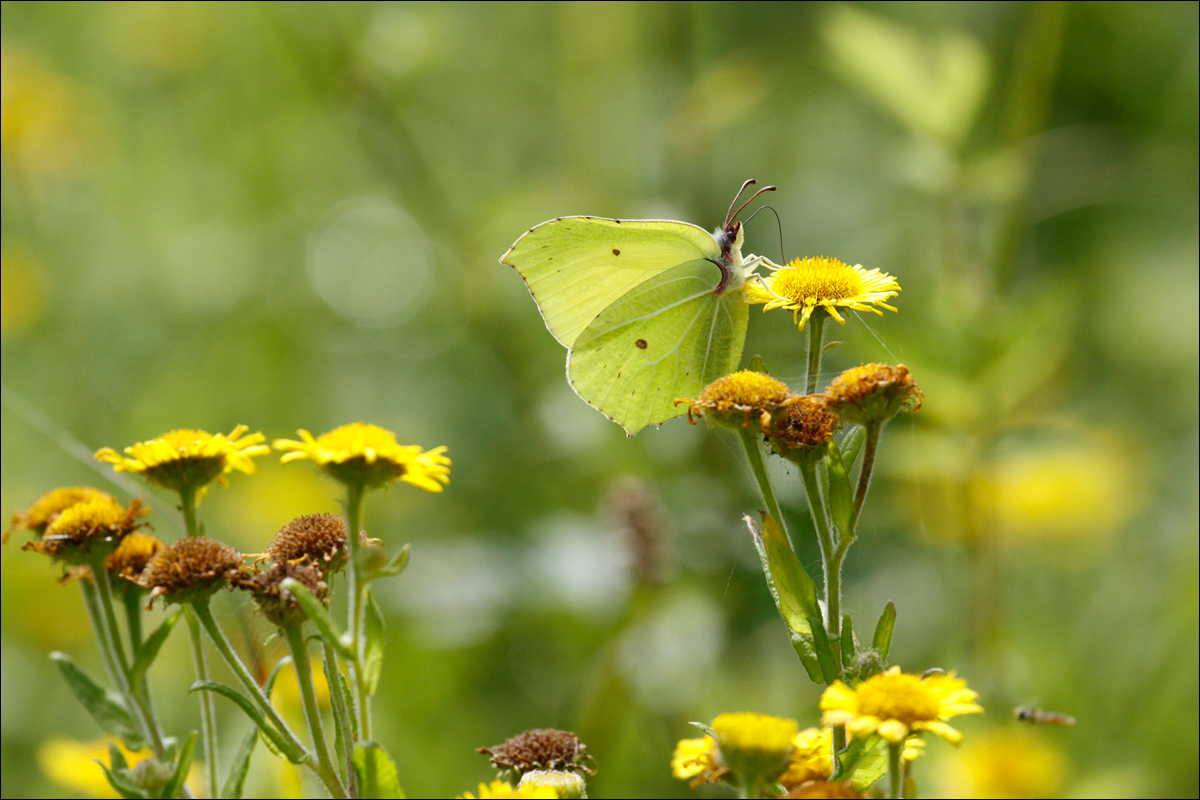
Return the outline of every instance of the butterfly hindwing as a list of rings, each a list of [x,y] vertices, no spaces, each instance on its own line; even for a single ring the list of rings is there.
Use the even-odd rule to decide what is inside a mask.
[[[638,284],[613,301],[579,335],[570,350],[567,368],[569,381],[580,397],[621,425],[630,436],[647,425],[660,423],[685,413],[686,407],[673,404],[676,398],[695,398],[707,383],[736,370],[742,352],[748,320],[748,309],[740,292],[715,293],[723,274],[717,265],[703,258],[676,265]]]

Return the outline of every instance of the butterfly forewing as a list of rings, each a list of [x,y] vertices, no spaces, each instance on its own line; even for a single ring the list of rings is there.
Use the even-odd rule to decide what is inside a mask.
[[[659,220],[616,220],[594,217],[562,217],[534,227],[521,237],[500,260],[514,267],[526,282],[550,331],[560,343],[570,348],[597,316],[629,291],[656,275],[686,262],[719,256],[720,249],[711,235],[699,227],[682,222]]]
[[[568,380],[583,399],[621,425],[630,436],[647,425],[664,422],[686,412],[686,405],[675,406],[676,398],[693,398],[710,382],[735,370],[742,352],[749,312],[740,292],[714,294],[722,276],[720,268],[708,260],[695,260],[670,268],[627,291],[596,316],[575,341],[568,358]]]

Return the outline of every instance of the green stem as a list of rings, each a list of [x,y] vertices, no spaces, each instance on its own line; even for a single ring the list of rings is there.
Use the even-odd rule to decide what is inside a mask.
[[[339,757],[343,762],[343,774],[351,795],[356,794],[355,777],[352,760],[353,725],[342,687],[342,679],[334,649],[328,642],[324,642],[324,666],[333,708],[335,725],[342,747]]]
[[[185,522],[186,532],[189,537],[195,537],[199,535],[198,528],[196,506],[196,489],[193,487],[188,487],[180,490],[181,506]]]
[[[215,798],[219,796],[220,785],[217,759],[218,749],[215,704],[211,692],[199,692],[201,719],[201,735],[204,743],[205,753],[206,778],[210,795]],[[209,674],[207,660],[196,612],[192,606],[184,606],[189,636],[193,666],[198,681],[209,681]]]
[[[103,619],[103,614],[100,604],[97,588],[91,577],[84,577],[79,581],[84,598],[86,608],[100,652],[103,661],[110,680],[115,685],[120,686],[120,678],[107,629]]]
[[[134,585],[130,584],[122,593],[122,597],[131,647],[131,652],[135,658],[142,643],[142,622],[141,593]]]
[[[334,768],[330,755],[312,680],[312,673],[307,651],[307,645],[300,625],[291,624],[283,628],[292,657],[300,689],[303,710],[317,757],[317,770],[328,788],[336,786],[337,791],[330,790],[334,797],[343,798],[347,796]],[[334,687],[330,687],[331,694]]]
[[[820,366],[822,357],[823,329],[827,314],[822,309],[816,309],[808,321],[809,329],[808,356],[807,361],[806,389],[805,393],[810,395],[815,393],[820,370]]]
[[[841,616],[840,608],[841,594],[841,564],[836,559],[837,550],[824,499],[820,494],[816,471],[816,461],[812,459],[800,459],[798,463],[821,550],[825,592],[825,626],[836,665],[841,665],[841,647],[840,638]],[[839,731],[835,727],[835,737]]]
[[[781,510],[773,490],[759,443],[756,435],[751,429],[739,427],[738,431],[767,509],[782,529],[786,530]]]
[[[355,658],[350,666],[353,679],[353,689],[357,719],[356,742],[372,739],[370,700],[363,668],[366,650],[364,617],[368,586],[360,566],[360,530],[361,510],[364,488],[361,484],[348,484],[346,505],[350,544],[350,565],[348,587],[350,614],[349,625]]]
[[[903,741],[900,744],[889,744],[889,792],[888,797],[894,800],[902,799],[903,773],[901,765],[903,746]]]
[[[855,529],[857,526],[857,519],[865,500],[868,490],[874,465],[882,424],[878,421],[872,421],[865,426],[866,434],[866,439],[864,447],[863,462],[859,478],[855,499]]]

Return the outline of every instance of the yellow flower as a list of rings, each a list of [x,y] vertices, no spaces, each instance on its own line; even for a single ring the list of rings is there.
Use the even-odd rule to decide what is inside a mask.
[[[978,695],[952,674],[936,674],[925,678],[901,673],[897,665],[883,673],[864,680],[854,689],[837,680],[821,696],[822,724],[831,726],[844,725],[853,736],[862,737],[876,733],[893,745],[899,745],[913,731],[929,731],[956,745],[961,741],[963,735],[943,720],[962,714],[982,713],[983,709],[974,702]]]
[[[723,771],[716,763],[714,753],[714,739],[707,735],[702,738],[680,740],[675,748],[671,762],[672,773],[677,778],[685,780],[692,778],[697,778],[691,783],[692,788],[702,783],[715,781]]]
[[[98,499],[106,499],[115,503],[115,498],[108,494],[90,487],[64,487],[54,489],[35,500],[27,509],[13,514],[10,526],[2,536],[5,543],[14,531],[25,529],[30,530],[40,537],[44,532],[46,527],[51,523],[66,509],[81,502]]]
[[[777,780],[787,769],[798,727],[795,721],[756,713],[743,712],[721,714],[712,721],[711,727],[715,735],[715,752],[717,763],[732,774],[737,781],[753,795],[756,789],[764,784]]]
[[[829,407],[843,419],[852,423],[864,425],[875,422],[885,422],[902,410],[918,411],[923,401],[923,394],[905,365],[865,364],[840,373],[823,393]]]
[[[72,564],[85,564],[99,557],[107,557],[115,551],[123,538],[143,524],[137,520],[150,512],[135,499],[127,509],[110,497],[102,494],[98,497],[72,505],[64,510],[46,527],[41,541],[29,541],[23,547]]]
[[[773,412],[794,402],[793,394],[787,385],[768,375],[748,370],[743,370],[717,379],[706,386],[696,400],[680,398],[675,400],[675,404],[689,403],[688,413],[689,423],[695,424],[693,417],[698,416],[731,426],[751,427],[752,421],[761,426],[769,425]]]
[[[861,793],[857,792],[849,782],[834,782],[823,780],[812,780],[795,787],[782,797],[789,798],[830,798],[851,800],[864,797]]]
[[[971,798],[1034,798],[1055,796],[1061,787],[1067,771],[1067,761],[1053,741],[1030,730],[990,732],[974,739],[943,769],[948,795]]]
[[[85,742],[66,739],[53,739],[45,741],[39,746],[36,758],[39,767],[49,780],[69,790],[97,797],[120,797],[108,783],[100,767],[94,760],[99,760],[111,768],[109,745],[116,746],[129,767],[136,771],[137,766],[153,756],[148,748],[138,751],[131,751],[115,738],[102,738]],[[200,765],[193,760],[187,781],[188,785],[194,789],[203,785]]]
[[[801,331],[814,311],[819,308],[823,309],[841,324],[845,322],[838,312],[837,307],[880,313],[874,306],[897,310],[883,302],[901,290],[894,277],[875,269],[867,271],[859,265],[850,266],[837,259],[822,257],[810,257],[794,260],[784,267],[778,268],[766,277],[757,276],[745,285],[745,302],[752,304],[764,304],[764,312],[779,307],[792,311]]]
[[[914,761],[925,754],[925,742],[922,736],[910,736],[905,739],[902,755],[903,760],[910,762]]]
[[[336,480],[348,485],[358,484],[366,488],[380,487],[398,479],[432,492],[441,492],[449,480],[450,459],[444,455],[445,446],[424,451],[418,446],[403,446],[398,444],[393,433],[377,426],[359,422],[345,425],[315,438],[306,430],[298,431],[302,441],[280,439],[273,442],[275,449],[287,451],[280,461],[284,463],[301,459],[311,459]]]
[[[467,791],[459,797],[469,800],[486,800],[490,798],[547,798],[551,800],[558,798],[558,793],[550,786],[527,786],[514,788],[510,783],[494,779],[490,784],[479,783],[478,788],[478,796]]]
[[[575,800],[586,797],[586,783],[583,777],[576,772],[559,770],[534,770],[523,774],[517,787],[519,791],[525,791],[548,788],[554,792],[552,796],[566,800]]]
[[[157,553],[165,547],[162,541],[151,535],[136,531],[126,536],[114,552],[108,556],[105,562],[106,569],[114,575],[135,580]]]
[[[256,470],[251,458],[270,453],[269,448],[261,443],[266,439],[261,433],[247,434],[248,427],[240,424],[228,436],[204,431],[183,429],[171,431],[157,438],[135,444],[124,451],[130,458],[124,458],[111,448],[103,448],[94,455],[98,460],[112,464],[115,470],[139,474],[153,485],[181,492],[203,489],[214,480],[226,484],[224,474],[236,470],[249,474]]]
[[[788,768],[778,780],[784,787],[789,789],[810,781],[823,781],[831,776],[833,767],[832,756],[832,728],[807,728],[797,733],[793,740],[793,746],[789,759]]]

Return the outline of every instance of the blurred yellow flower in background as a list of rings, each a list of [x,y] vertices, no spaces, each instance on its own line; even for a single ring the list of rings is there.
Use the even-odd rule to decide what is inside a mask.
[[[832,773],[832,728],[812,728],[800,731],[793,739],[793,746],[789,759],[788,768],[778,780],[784,787],[790,789],[806,782],[827,779]]]
[[[507,798],[545,798],[551,800],[558,798],[558,793],[551,787],[542,785],[534,786],[522,786],[514,787],[508,783],[497,779],[487,784],[481,782],[478,786],[478,795],[466,791],[458,797],[468,800],[483,800]]]
[[[5,246],[0,251],[0,336],[6,338],[29,330],[41,319],[45,306],[45,289],[37,265],[27,253],[18,248]]]
[[[969,744],[939,761],[943,793],[947,796],[975,798],[1034,798],[1055,796],[1062,787],[1067,770],[1067,761],[1060,749],[1050,738],[1035,731],[1023,729],[1019,730],[996,730],[973,736]]]
[[[39,767],[48,779],[64,789],[102,798],[120,797],[109,785],[100,766],[94,761],[99,760],[111,768],[109,745],[118,747],[131,769],[152,755],[148,748],[138,751],[131,751],[115,738],[103,738],[87,741],[58,738],[47,740],[39,746],[36,758]],[[202,769],[194,760],[189,770],[187,783],[194,791],[203,788]]]
[[[81,160],[86,139],[83,103],[75,86],[67,79],[48,67],[32,53],[6,44],[0,50],[0,157],[7,163],[32,173],[68,173],[74,170]]]
[[[745,301],[750,304],[764,304],[764,311],[780,308],[792,311],[800,329],[804,328],[814,311],[822,308],[841,324],[845,322],[836,308],[882,313],[875,306],[897,311],[883,301],[899,293],[901,287],[893,277],[876,269],[866,270],[860,265],[851,266],[835,258],[819,257],[798,258],[765,276],[757,276],[745,285]]]
[[[315,438],[306,430],[299,430],[302,441],[280,439],[273,442],[274,448],[285,452],[281,459],[283,463],[304,459],[313,460],[330,476],[347,485],[358,484],[368,488],[380,487],[398,479],[432,492],[441,492],[449,480],[450,459],[444,455],[445,446],[426,451],[416,445],[401,446],[393,433],[377,426],[359,422],[345,425]]]
[[[693,784],[693,788],[700,783],[715,781],[720,771],[713,754],[714,740],[707,735],[701,738],[679,740],[673,753],[671,764],[673,777],[685,780],[699,777]]]

